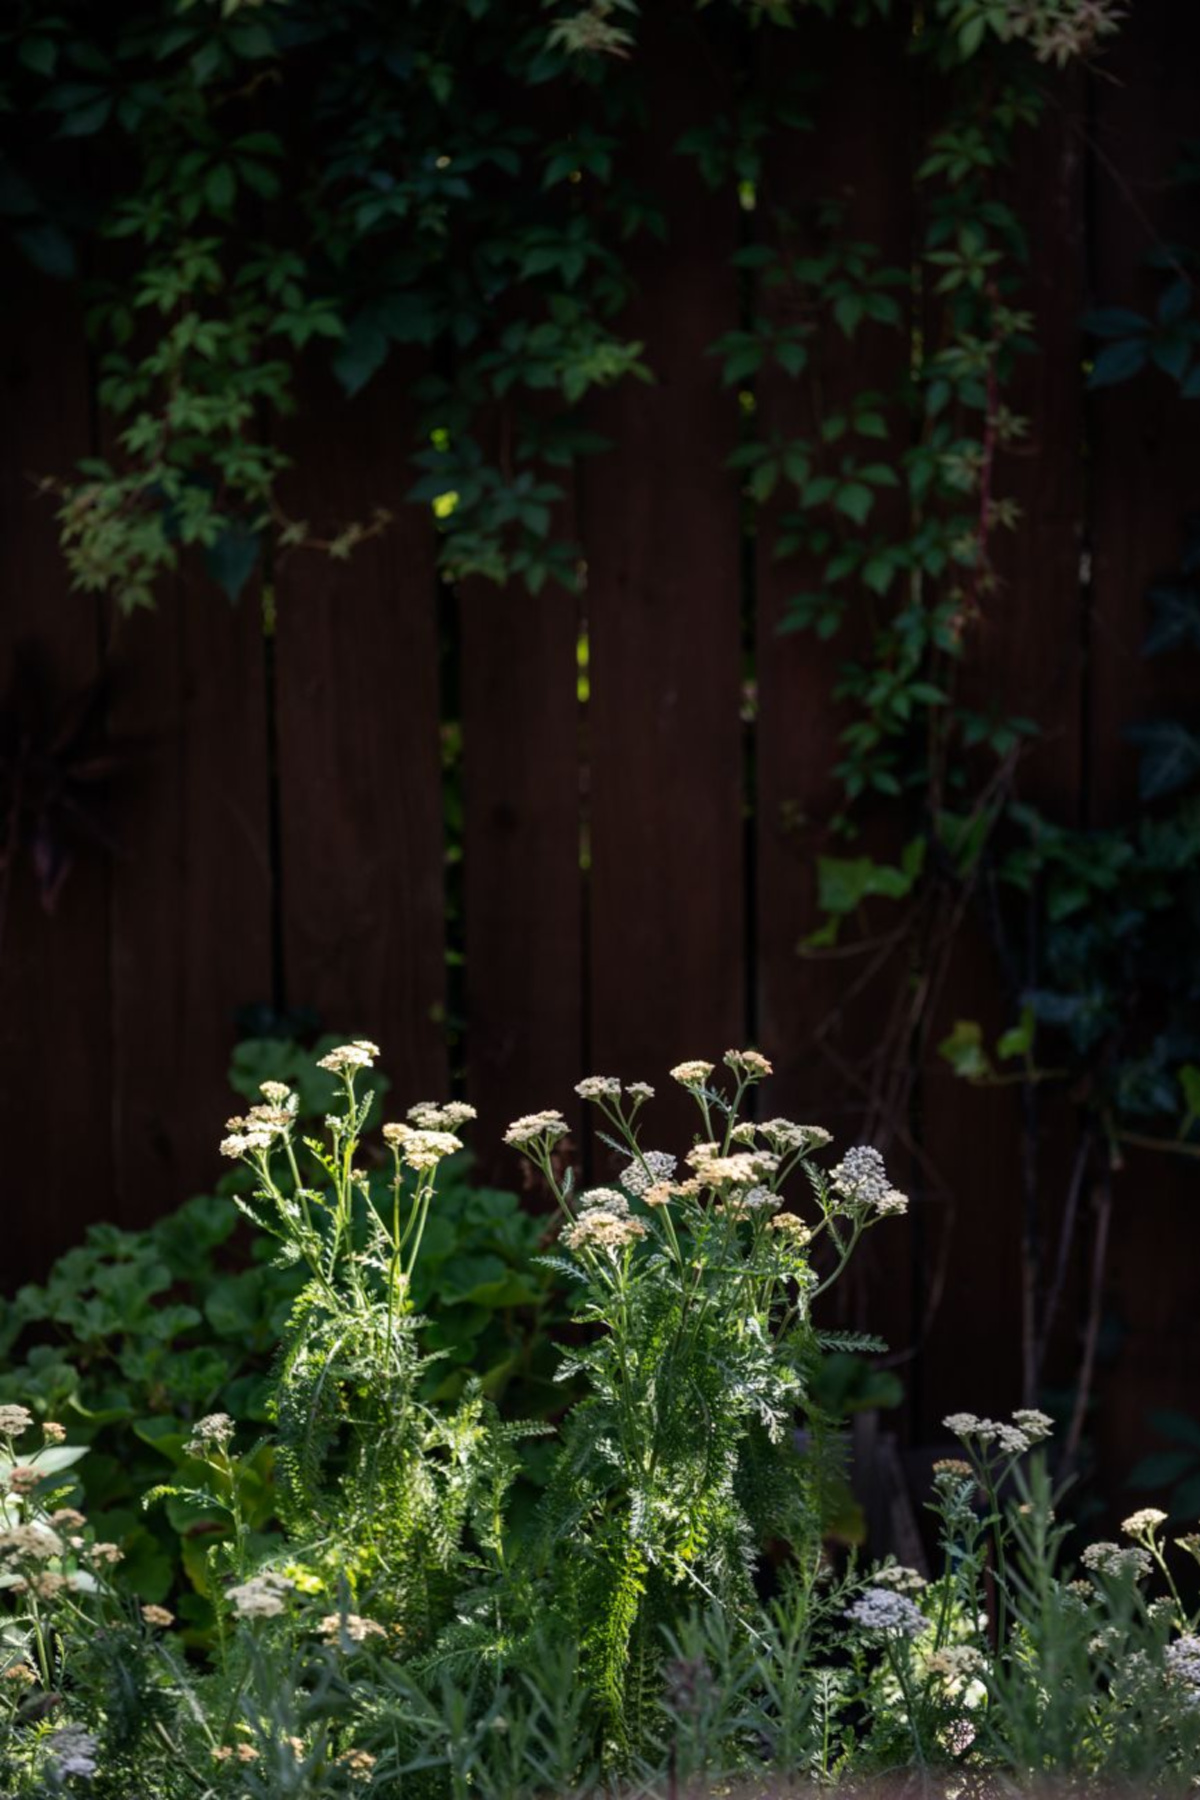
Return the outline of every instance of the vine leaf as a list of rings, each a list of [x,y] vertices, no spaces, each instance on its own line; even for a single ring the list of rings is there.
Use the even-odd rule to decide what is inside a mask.
[[[1125,728],[1124,736],[1142,749],[1139,771],[1139,795],[1144,800],[1155,799],[1178,791],[1200,777],[1200,738],[1178,719],[1163,719],[1139,723]]]
[[[1148,590],[1154,617],[1143,646],[1143,654],[1150,657],[1184,646],[1200,648],[1200,590],[1189,584],[1159,584]]]

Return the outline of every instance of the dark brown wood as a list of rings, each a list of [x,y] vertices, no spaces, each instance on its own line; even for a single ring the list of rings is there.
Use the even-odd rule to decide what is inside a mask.
[[[107,944],[108,861],[102,851],[82,845],[51,917],[39,905],[33,869],[25,856],[13,864],[10,881],[0,867],[3,918],[0,931],[0,1133],[4,1146],[7,1193],[3,1285],[41,1277],[53,1256],[76,1240],[88,1220],[113,1214],[112,1160],[108,1118],[112,1081]],[[37,491],[41,477],[68,478],[91,447],[88,375],[79,296],[6,258],[0,280],[3,327],[4,430],[0,438],[0,691],[11,704],[17,649],[31,651],[46,677],[52,708],[67,708],[96,680],[100,661],[99,620],[94,600],[70,591],[58,548],[53,498]],[[8,838],[8,820],[0,820],[0,843]]]
[[[1125,726],[1142,718],[1195,712],[1200,673],[1192,650],[1146,661],[1140,651],[1151,616],[1145,592],[1154,580],[1178,571],[1184,525],[1198,503],[1195,402],[1182,402],[1175,383],[1154,370],[1094,396],[1091,404],[1093,589],[1089,636],[1088,789],[1090,816],[1098,825],[1122,824],[1137,817],[1137,753],[1122,736]],[[1094,273],[1096,302],[1152,313],[1166,279],[1145,266],[1148,253],[1174,241],[1195,242],[1195,193],[1171,180],[1181,148],[1195,136],[1195,78],[1200,42],[1200,14],[1167,0],[1149,0],[1131,11],[1094,87]],[[1157,1405],[1194,1409],[1194,1370],[1200,1357],[1200,1313],[1195,1302],[1194,1258],[1178,1253],[1194,1226],[1197,1175],[1195,1163],[1135,1152],[1116,1182],[1104,1307],[1105,1341],[1120,1344],[1116,1362],[1101,1360],[1093,1432],[1109,1481],[1123,1480],[1132,1459],[1154,1444],[1146,1416]]]
[[[884,1149],[898,1185],[911,1186],[906,1118],[879,1104],[881,1019],[904,994],[908,972],[887,952],[873,977],[863,977],[877,949],[848,954],[860,928],[853,927],[834,956],[807,953],[802,941],[823,922],[816,901],[819,856],[894,855],[900,846],[885,817],[854,845],[831,834],[830,823],[845,801],[833,771],[847,714],[831,700],[841,664],[864,646],[862,596],[857,596],[845,635],[825,644],[811,632],[780,634],[791,598],[815,587],[820,571],[805,555],[779,555],[779,536],[796,501],[790,487],[763,512],[757,534],[756,916],[758,1033],[777,1071],[763,1102],[769,1111],[823,1123],[835,1132],[838,1150],[864,1139]],[[764,38],[761,79],[768,84],[802,71],[817,72],[811,133],[782,132],[769,143],[755,226],[763,239],[795,257],[825,247],[819,209],[829,200],[842,206],[836,237],[873,241],[888,265],[908,267],[911,226],[912,91],[903,35],[890,29],[820,25],[781,49]],[[864,323],[851,342],[830,325],[808,340],[814,369],[796,381],[772,364],[756,383],[755,431],[784,442],[814,433],[814,375],[825,416],[866,387],[890,394],[904,376],[909,354],[908,334]],[[900,1350],[913,1338],[909,1253],[915,1225],[912,1219],[883,1227],[829,1303],[839,1323],[870,1324]],[[795,291],[764,289],[756,304],[787,326],[806,318]],[[866,529],[904,529],[904,499],[889,493],[878,503]],[[908,423],[898,412],[890,420],[891,442],[868,444],[878,457],[898,456],[907,441]],[[880,931],[894,927],[896,913],[879,913]]]
[[[145,1224],[211,1183],[223,1168],[217,1150],[224,1120],[236,1103],[225,1078],[242,1008],[271,999],[271,893],[263,632],[256,590],[233,606],[217,587],[192,569],[163,594],[158,609],[116,622],[111,649],[115,685],[110,724],[114,737],[134,745],[137,759],[122,814],[123,850],[112,871],[111,937],[114,1139],[119,1217],[127,1226]]]
[[[285,487],[285,506],[319,540],[332,541],[352,522],[370,523],[379,507],[391,514],[390,524],[340,561],[315,548],[296,549],[280,562],[275,576],[279,803],[281,810],[284,980],[288,1005],[316,1009],[323,1028],[377,1040],[398,1108],[445,1091],[443,880],[435,551],[432,515],[404,500],[413,483],[414,411],[409,394],[413,371],[394,366],[351,402],[315,372],[306,379],[290,446],[297,463]]]
[[[482,1169],[499,1179],[520,1182],[524,1165],[500,1143],[505,1125],[520,1114],[555,1106],[573,1121],[579,1108],[572,1088],[581,1075],[583,926],[580,827],[581,709],[577,691],[578,599],[556,585],[534,596],[515,585],[504,590],[475,579],[464,584],[460,606],[464,740],[466,1011],[467,1092],[480,1114],[471,1136]],[[557,527],[570,534],[569,507]]]
[[[1006,400],[1026,428],[1010,448],[997,443],[989,481],[994,500],[1020,509],[1016,529],[992,531],[990,547],[997,585],[980,593],[960,688],[967,705],[1034,720],[1042,734],[1016,766],[1013,792],[1060,823],[1078,823],[1082,807],[1084,691],[1084,593],[1080,577],[1086,537],[1081,318],[1086,304],[1086,113],[1084,80],[1077,72],[1053,79],[1039,126],[1018,139],[1018,158],[1004,194],[1028,235],[1030,270],[1016,303],[1029,312],[1035,353],[1019,358]],[[1003,970],[978,895],[956,941],[930,1037],[922,1090],[923,1145],[956,1212],[944,1266],[945,1299],[933,1317],[923,1359],[923,1437],[937,1437],[940,1417],[961,1407],[1003,1413],[1039,1397],[1022,1389],[1021,1296],[1036,1310],[1048,1278],[1074,1147],[1074,1109],[1057,1090],[1023,1097],[1014,1089],[972,1089],[953,1073],[936,1048],[959,1020],[980,1021],[989,1043],[1014,1022],[1018,985],[1032,978],[1030,969]],[[1026,1186],[1022,1132],[1036,1131],[1032,1192]],[[1070,1380],[1075,1368],[1069,1358],[1060,1372]]]
[[[741,700],[742,612],[737,486],[725,463],[736,442],[736,399],[722,387],[710,345],[738,322],[738,295],[730,259],[739,237],[736,198],[729,183],[714,195],[673,147],[683,128],[708,120],[730,97],[728,59],[686,7],[665,9],[639,53],[653,104],[647,134],[630,147],[634,170],[664,209],[666,241],[641,239],[629,247],[637,292],[622,322],[631,337],[642,341],[655,385],[623,384],[596,406],[593,421],[614,448],[588,461],[581,478],[592,686],[587,725],[589,776],[589,991],[591,1072],[650,1080],[660,1091],[655,1127],[662,1132],[696,1116],[672,1093],[666,1067],[685,1057],[716,1057],[745,1038],[745,931]]]

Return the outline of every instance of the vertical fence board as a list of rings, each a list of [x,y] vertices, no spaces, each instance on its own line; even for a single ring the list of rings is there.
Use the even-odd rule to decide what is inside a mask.
[[[108,871],[103,850],[81,843],[52,917],[41,911],[29,859],[14,861],[10,878],[0,869],[0,1111],[6,1166],[5,1288],[43,1275],[51,1258],[71,1243],[88,1220],[110,1210],[112,1163],[109,1112],[111,1085],[107,932]],[[0,288],[4,335],[4,430],[0,445],[0,694],[11,705],[19,650],[31,649],[47,679],[54,709],[76,700],[99,673],[99,631],[95,602],[70,591],[57,540],[53,501],[36,493],[38,477],[67,475],[91,447],[88,373],[78,296],[6,259]],[[12,754],[18,720],[11,714],[2,723],[4,756]],[[9,818],[0,819],[0,845],[7,843]]]
[[[211,1182],[220,1167],[216,1146],[233,1101],[225,1078],[240,1009],[269,997],[271,885],[267,804],[267,741],[261,616],[255,593],[232,606],[224,595],[192,569],[162,595],[157,611],[116,622],[111,652],[114,674],[112,733],[134,749],[136,771],[121,818],[128,839],[111,877],[115,1146],[121,1223],[143,1225]]]
[[[408,393],[411,371],[394,367],[349,402],[316,374],[306,380],[285,500],[288,511],[326,541],[383,506],[393,515],[386,529],[337,562],[313,547],[294,550],[277,567],[276,665],[286,999],[289,1006],[315,1008],[325,1029],[366,1034],[380,1042],[398,1106],[441,1094],[445,1086],[444,884],[434,543],[431,516],[403,499],[412,484],[413,410]]]
[[[517,1160],[501,1150],[502,1129],[515,1115],[558,1106],[570,1120],[578,1107],[572,1089],[581,1072],[582,924],[576,598],[556,586],[538,595],[470,580],[460,596],[465,823],[464,872],[467,1087],[480,1116],[472,1134],[482,1169],[508,1180],[519,1180]]]
[[[1200,502],[1194,402],[1181,400],[1175,383],[1153,369],[1124,384],[1097,391],[1092,402],[1093,518],[1093,601],[1090,632],[1089,800],[1094,823],[1114,826],[1137,817],[1137,756],[1122,731],[1140,719],[1194,714],[1200,674],[1194,650],[1146,661],[1140,654],[1149,621],[1148,586],[1178,571],[1185,524]],[[1129,14],[1095,84],[1095,303],[1152,314],[1168,278],[1146,267],[1147,255],[1167,243],[1195,244],[1195,190],[1171,181],[1184,143],[1195,138],[1195,68],[1200,49],[1200,13],[1164,0],[1145,0]],[[1096,1433],[1110,1478],[1120,1480],[1139,1449],[1149,1448],[1145,1415],[1155,1406],[1195,1409],[1194,1373],[1200,1353],[1200,1309],[1195,1274],[1186,1257],[1163,1257],[1162,1246],[1178,1242],[1194,1217],[1195,1165],[1132,1151],[1116,1189],[1106,1306],[1109,1335],[1118,1344],[1116,1368],[1102,1372]]]
[[[997,445],[991,481],[993,499],[1017,502],[1017,530],[993,532],[990,549],[999,585],[983,595],[970,634],[962,691],[966,703],[985,711],[1031,718],[1043,733],[1017,766],[1015,792],[1062,824],[1077,821],[1081,797],[1083,681],[1080,564],[1084,541],[1083,406],[1080,321],[1086,299],[1084,96],[1082,78],[1075,74],[1051,82],[1044,115],[1035,129],[1018,135],[1017,161],[1004,194],[1028,234],[1030,267],[1016,303],[1031,314],[1035,352],[1017,361],[1008,403],[1027,421],[1027,431],[1010,449]],[[937,1055],[937,1045],[960,1019],[981,1021],[988,1044],[1013,1022],[1017,993],[1007,987],[976,898],[952,953],[923,1076],[924,1145],[958,1211],[945,1271],[947,1290],[970,1304],[941,1306],[933,1322],[923,1358],[923,1435],[936,1437],[941,1416],[964,1405],[1002,1412],[1022,1403],[1018,1329],[1022,1293],[1021,1240],[1026,1204],[1036,1216],[1035,1237],[1051,1245],[1071,1166],[1073,1123],[1069,1105],[1057,1092],[1036,1094],[1031,1125],[1039,1131],[1036,1195],[1027,1197],[1022,1180],[1022,1103],[1015,1089],[971,1088]],[[1021,983],[1031,972],[1020,968],[1011,973]]]
[[[829,826],[844,797],[832,770],[841,753],[837,735],[847,719],[833,698],[840,667],[858,641],[861,600],[855,597],[846,634],[827,644],[810,631],[780,634],[792,597],[814,587],[819,571],[805,555],[780,556],[777,543],[796,498],[782,486],[760,516],[756,542],[757,634],[757,994],[760,1038],[777,1071],[764,1102],[768,1110],[822,1123],[835,1131],[841,1149],[864,1133],[886,1151],[896,1180],[907,1186],[905,1150],[890,1140],[896,1121],[875,1117],[867,1059],[879,1041],[878,1008],[905,977],[883,969],[856,998],[866,957],[802,954],[800,942],[822,922],[817,905],[818,855],[891,854],[877,832],[853,846],[832,838]],[[763,85],[814,72],[811,133],[783,132],[768,143],[756,225],[764,241],[795,257],[824,247],[817,211],[828,200],[843,208],[836,236],[877,244],[885,263],[907,267],[911,232],[909,74],[903,37],[887,29],[858,30],[806,19],[791,45],[764,39]],[[864,390],[893,391],[908,365],[908,335],[864,323],[851,343],[829,329],[810,339],[811,371],[794,380],[772,362],[757,379],[754,429],[765,441],[808,438],[815,429],[811,382],[816,379],[826,414]],[[870,1242],[831,1300],[842,1322],[857,1316],[901,1347],[911,1336],[908,1279],[912,1220],[888,1226],[878,1269]],[[756,308],[783,326],[808,318],[793,293],[764,287]],[[895,528],[905,502],[883,495],[864,530]],[[898,454],[907,439],[904,419],[890,419],[891,442],[859,446],[865,453]],[[891,914],[880,914],[881,930],[895,922]]]
[[[744,1033],[744,924],[740,696],[741,606],[737,485],[724,464],[736,441],[735,398],[722,389],[711,343],[738,322],[733,264],[739,221],[731,185],[711,194],[673,146],[683,128],[710,119],[729,98],[728,63],[680,8],[665,9],[639,51],[651,100],[651,125],[630,148],[632,175],[652,191],[667,217],[666,241],[640,240],[629,249],[637,290],[623,325],[644,347],[655,385],[624,384],[595,408],[595,425],[615,447],[587,462],[582,484],[592,676],[588,723],[590,766],[590,964],[591,1062],[597,1071],[659,1081],[658,1125],[665,1130],[679,1110],[663,1078],[666,1066],[685,1056],[719,1056]]]

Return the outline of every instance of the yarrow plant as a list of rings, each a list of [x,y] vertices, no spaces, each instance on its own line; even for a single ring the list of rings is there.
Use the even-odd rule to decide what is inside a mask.
[[[117,1590],[117,1549],[84,1518],[74,1471],[86,1451],[21,1402],[0,1408],[0,1787],[15,1800],[88,1792],[96,1799],[335,1800],[348,1795],[507,1800],[532,1792],[585,1793],[621,1781],[650,1797],[758,1781],[827,1786],[913,1769],[928,1793],[989,1795],[1051,1775],[1182,1795],[1200,1779],[1200,1619],[1177,1579],[1160,1508],[1142,1507],[1123,1522],[1123,1542],[1089,1544],[1071,1565],[1048,1462],[1050,1417],[1027,1407],[1004,1421],[957,1412],[944,1421],[963,1449],[934,1467],[935,1566],[859,1565],[833,1551],[825,1509],[834,1425],[813,1398],[822,1353],[841,1344],[813,1315],[865,1232],[906,1205],[871,1146],[852,1147],[824,1170],[829,1134],[817,1125],[748,1117],[747,1094],[771,1071],[756,1050],[681,1064],[673,1074],[698,1108],[694,1141],[667,1151],[645,1141],[650,1086],[597,1076],[579,1084],[617,1161],[611,1179],[580,1189],[566,1163],[568,1121],[554,1109],[523,1116],[506,1133],[539,1170],[558,1209],[543,1259],[577,1294],[572,1338],[559,1352],[564,1410],[539,1511],[521,1523],[509,1509],[517,1437],[474,1386],[442,1404],[430,1400],[412,1286],[438,1204],[438,1175],[474,1114],[464,1102],[421,1102],[366,1142],[376,1046],[357,1039],[322,1058],[341,1089],[320,1136],[302,1133],[292,1089],[274,1080],[227,1129],[222,1149],[253,1178],[239,1204],[305,1279],[278,1350],[272,1446],[284,1486],[286,1535],[263,1533],[252,1507],[263,1452],[231,1411],[204,1412],[181,1441],[179,1482],[143,1496],[194,1520],[188,1568],[213,1597],[218,1627],[210,1642],[189,1637],[170,1609]],[[773,1599],[760,1597],[766,1546],[776,1564]],[[1200,1564],[1200,1532],[1174,1541]]]
[[[659,1692],[664,1637],[696,1603],[718,1605],[744,1624],[754,1609],[755,1560],[767,1539],[790,1543],[801,1558],[812,1559],[822,1538],[817,1479],[799,1446],[796,1427],[805,1421],[819,1446],[823,1423],[808,1396],[821,1345],[811,1314],[812,1300],[840,1274],[865,1230],[904,1205],[873,1149],[852,1150],[829,1177],[811,1159],[830,1139],[823,1129],[777,1118],[760,1127],[743,1113],[746,1095],[772,1071],[760,1051],[728,1050],[721,1084],[710,1060],[683,1061],[670,1074],[697,1103],[699,1135],[681,1157],[643,1141],[643,1109],[654,1090],[610,1076],[589,1076],[575,1090],[599,1112],[603,1140],[623,1159],[616,1184],[578,1191],[559,1165],[567,1125],[559,1113],[538,1113],[514,1121],[505,1136],[537,1166],[562,1213],[563,1274],[583,1288],[577,1318],[590,1340],[564,1357],[561,1374],[584,1378],[589,1392],[568,1420],[545,1515],[546,1553],[558,1559],[571,1639],[580,1645],[580,1674],[596,1704],[608,1755],[622,1756],[639,1740]],[[803,1181],[811,1219],[785,1211],[785,1187],[795,1174]],[[815,1259],[828,1242],[833,1267],[821,1278]]]

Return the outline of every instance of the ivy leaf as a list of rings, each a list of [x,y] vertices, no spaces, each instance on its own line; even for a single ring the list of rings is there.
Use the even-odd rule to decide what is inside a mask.
[[[58,279],[70,279],[76,272],[75,252],[70,240],[56,225],[47,222],[23,227],[14,232],[15,241],[31,264],[42,272]]]
[[[948,1062],[956,1075],[969,1081],[979,1081],[995,1076],[995,1071],[983,1043],[983,1028],[978,1021],[958,1020],[950,1033],[938,1046],[938,1054]]]
[[[1082,322],[1085,330],[1092,335],[1107,338],[1127,338],[1138,333],[1149,332],[1152,324],[1147,318],[1129,309],[1118,307],[1111,307],[1092,311],[1086,314]]]
[[[1146,367],[1149,353],[1149,340],[1140,337],[1122,340],[1108,346],[1097,355],[1088,379],[1088,386],[1093,389],[1126,381]]]
[[[94,135],[103,127],[109,117],[112,107],[112,99],[106,96],[67,113],[61,122],[59,135],[63,137],[82,137]]]
[[[49,77],[53,75],[57,61],[58,47],[52,39],[32,36],[21,38],[18,49],[18,58],[24,66],[43,76]]]
[[[874,497],[869,487],[857,482],[850,482],[841,485],[834,496],[833,503],[836,509],[850,518],[857,524],[862,525],[865,521],[872,508]]]
[[[232,522],[205,551],[205,565],[208,573],[221,587],[231,602],[235,604],[258,562],[261,545],[260,535],[237,522]]]
[[[1194,586],[1183,584],[1163,584],[1150,588],[1148,597],[1155,614],[1143,646],[1143,654],[1148,657],[1184,646],[1200,648],[1200,592]]]
[[[1027,1005],[1022,1008],[1019,1023],[1002,1034],[997,1041],[996,1052],[1001,1061],[1028,1057],[1032,1052],[1036,1026],[1035,1014],[1032,1007]]]
[[[352,396],[360,391],[382,366],[388,354],[388,340],[383,331],[366,319],[360,318],[352,323],[332,360],[333,372],[347,394]]]
[[[1163,719],[1136,724],[1126,728],[1123,735],[1143,750],[1139,771],[1139,795],[1144,800],[1151,800],[1178,791],[1200,777],[1200,738],[1179,720]]]

